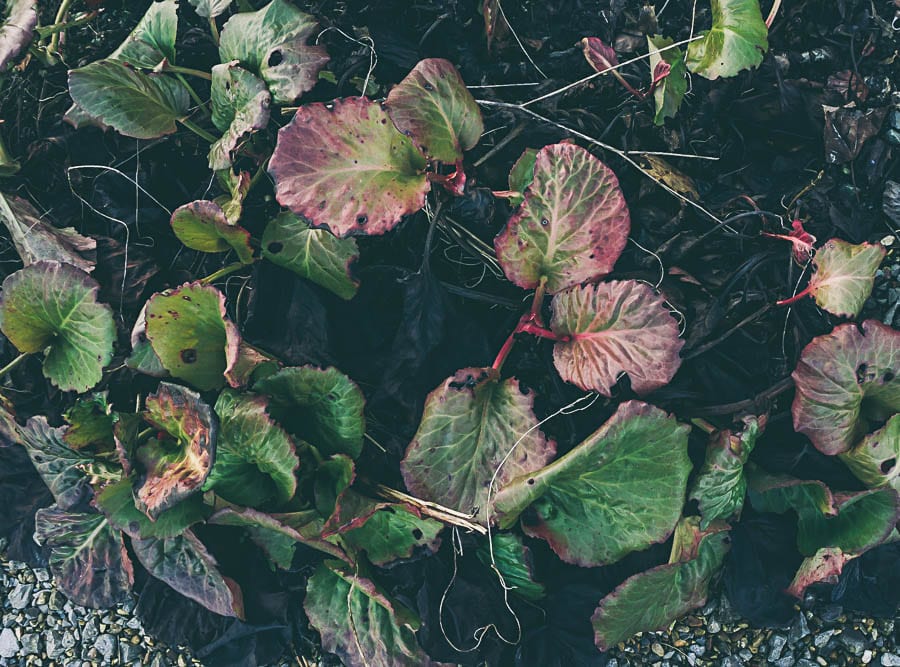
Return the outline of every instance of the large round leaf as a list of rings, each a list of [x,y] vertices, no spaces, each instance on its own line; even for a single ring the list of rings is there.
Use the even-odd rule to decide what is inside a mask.
[[[484,128],[482,118],[477,104],[457,71],[449,61],[438,58],[420,60],[406,77],[390,91],[386,101],[387,110],[397,129],[409,136],[424,154],[431,159],[447,163],[454,163],[462,159],[464,152],[476,146]]]
[[[102,370],[112,359],[115,328],[110,307],[97,302],[98,284],[84,272],[70,265],[40,260],[12,274],[4,280],[0,297],[0,329],[20,352],[32,354],[47,349],[43,367],[44,375],[63,391],[85,392],[102,380]]]
[[[817,251],[815,257],[816,271],[810,280],[808,291],[815,299],[818,306],[837,316],[854,317],[858,315],[873,288],[875,274],[886,253],[885,248],[879,244],[866,243],[854,245],[838,239],[832,239]]]
[[[420,425],[401,465],[406,487],[415,495],[467,513],[477,512],[481,521],[487,521],[489,487],[496,470],[504,463],[496,479],[495,491],[520,475],[531,473],[547,463],[555,453],[555,444],[537,428],[538,421],[533,411],[533,394],[523,393],[516,378],[500,381],[490,378],[484,369],[470,368],[458,371],[428,396]]]
[[[595,390],[607,396],[622,374],[627,372],[633,390],[639,394],[647,393],[665,385],[672,379],[681,364],[679,354],[683,341],[679,338],[678,324],[665,306],[664,299],[649,286],[635,281],[614,281],[576,287],[555,295],[552,303],[553,313],[551,328],[557,335],[568,336],[570,340],[557,342],[554,347],[554,364],[563,379],[585,389]]]
[[[94,504],[106,516],[113,527],[135,538],[147,538],[151,537],[164,538],[177,536],[193,524],[203,521],[209,514],[201,496],[193,496],[179,503],[170,509],[159,514],[154,521],[150,519],[136,507],[133,492],[133,484],[126,478],[117,482],[106,485],[95,495]]]
[[[804,349],[792,375],[797,389],[792,408],[795,429],[808,436],[819,450],[827,454],[836,454],[847,451],[877,424],[886,420],[900,410],[900,332],[875,320],[862,322],[862,329],[851,323],[838,326],[829,334],[817,337]]]
[[[534,288],[545,278],[548,293],[555,293],[572,286],[597,279],[609,273],[624,248],[630,228],[629,213],[615,173],[584,149],[572,144],[554,144],[540,149],[535,160],[533,178],[520,207],[494,241],[498,258],[507,277],[522,288]]]
[[[712,26],[710,30],[702,34],[702,39],[689,43],[685,61],[690,70],[708,79],[733,76],[742,70],[759,65],[768,46],[768,29],[762,18],[758,0],[711,0],[712,14]]]
[[[383,234],[397,225],[402,217],[423,208],[429,187],[424,171],[425,160],[408,138],[396,130],[381,105],[363,98],[348,98],[334,101],[332,108],[316,103],[301,106],[289,124],[280,130],[277,145],[270,161],[269,170],[275,181],[278,201],[317,226],[328,226],[336,235],[345,236],[353,232],[365,234]]]
[[[639,401],[630,401],[622,404],[613,416],[593,434],[563,457],[538,471],[518,477],[502,488],[494,504],[501,528],[509,527],[529,506],[534,510],[522,516],[523,529],[528,535],[545,539],[562,560],[584,566],[602,565],[617,561],[630,552],[640,550],[668,538],[680,517],[691,464],[687,454],[688,427],[659,409]]]
[[[154,69],[165,59],[174,64],[178,21],[177,11],[178,5],[177,0],[155,0],[150,6],[127,38],[107,59],[117,61],[137,68]]]
[[[216,253],[234,250],[239,260],[244,263],[253,263],[253,251],[250,245],[250,233],[241,226],[230,222],[222,209],[217,203],[207,200],[197,200],[176,208],[170,220],[174,233],[186,247],[206,253]]]

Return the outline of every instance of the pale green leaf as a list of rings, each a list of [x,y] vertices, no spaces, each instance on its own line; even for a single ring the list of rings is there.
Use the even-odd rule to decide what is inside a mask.
[[[761,63],[768,46],[768,30],[762,17],[758,0],[711,0],[712,16],[712,29],[700,34],[701,39],[690,43],[687,48],[686,61],[688,69],[708,79],[733,76],[742,70],[755,67]]]

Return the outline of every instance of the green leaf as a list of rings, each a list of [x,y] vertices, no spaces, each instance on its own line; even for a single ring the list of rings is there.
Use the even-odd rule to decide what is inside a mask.
[[[582,566],[595,566],[615,562],[630,552],[644,549],[668,538],[680,517],[691,464],[687,454],[688,427],[658,408],[636,401],[629,401],[622,404],[611,418],[594,433],[568,453],[541,470],[519,477],[502,488],[494,504],[501,528],[508,528],[528,507],[533,509],[522,517],[523,530],[528,535],[545,539],[562,560]]]
[[[844,565],[851,560],[857,557],[857,555],[845,554],[838,548],[827,547],[817,550],[815,554],[804,559],[786,592],[801,600],[807,588],[813,584],[822,583],[837,584]]]
[[[99,61],[69,72],[69,92],[75,103],[86,113],[126,136],[142,139],[152,139],[176,132],[176,122],[186,117],[189,113],[190,99],[187,89],[178,81],[163,74],[146,74],[115,61]]]
[[[755,67],[761,63],[768,46],[768,30],[762,17],[758,0],[711,0],[712,14],[712,26],[710,30],[701,34],[702,39],[690,43],[687,48],[686,61],[688,69],[708,79],[734,76],[742,70]]]
[[[94,394],[78,399],[75,403],[64,415],[69,426],[65,431],[63,438],[70,447],[77,449],[93,445],[106,450],[114,448],[114,439],[113,428],[115,419],[111,407],[108,402],[106,392]]]
[[[488,521],[490,484],[495,475],[493,493],[517,477],[537,470],[551,459],[555,452],[555,443],[541,432],[533,408],[534,395],[523,393],[515,377],[501,382],[491,378],[485,369],[470,368],[461,370],[447,379],[427,397],[420,425],[401,463],[401,472],[411,494],[466,513],[476,513],[481,521]]]
[[[155,520],[151,520],[136,507],[131,480],[126,478],[104,486],[96,496],[94,504],[107,518],[112,526],[135,538],[167,538],[179,535],[191,526],[205,520],[209,514],[201,496],[193,496],[160,513]]]
[[[423,208],[430,187],[425,174],[426,161],[408,138],[396,130],[379,104],[363,98],[346,98],[334,101],[332,108],[316,102],[301,106],[290,123],[279,131],[278,141],[270,162],[269,171],[275,182],[277,199],[281,204],[309,220],[316,226],[327,226],[339,237],[353,233],[375,235],[382,234],[394,228],[402,217]]]
[[[252,540],[262,549],[273,564],[283,569],[290,569],[297,544],[306,542],[305,538],[292,528],[280,522],[268,514],[249,508],[225,508],[215,513],[209,520],[209,523],[244,528]]]
[[[331,291],[344,299],[351,299],[356,293],[359,283],[352,277],[351,266],[359,257],[357,242],[352,239],[340,239],[327,230],[312,228],[308,221],[290,212],[282,212],[267,224],[262,239],[262,255],[267,259]]]
[[[329,519],[329,523],[344,511],[343,506],[347,504],[342,502],[340,508],[338,504],[349,488],[355,477],[355,468],[353,460],[348,456],[341,454],[337,454],[324,461],[320,462],[316,470],[313,485],[314,506],[323,518]],[[353,508],[351,519],[356,520],[362,517]]]
[[[738,432],[726,429],[715,433],[711,438],[706,450],[705,461],[691,489],[690,498],[697,500],[702,517],[701,527],[704,531],[714,519],[726,520],[740,513],[743,506],[747,488],[744,467],[765,424],[765,417],[751,417],[744,418],[744,428]]]
[[[661,60],[668,63],[671,69],[668,75],[657,86],[653,92],[655,105],[654,124],[663,125],[666,118],[671,118],[675,117],[687,90],[686,68],[682,51],[676,47],[659,51],[675,43],[672,39],[660,36],[653,36],[647,35],[649,54],[649,67],[652,76]]]
[[[300,464],[293,441],[282,428],[272,422],[267,413],[267,400],[261,396],[243,396],[231,390],[225,390],[220,394],[215,407],[220,423],[214,467],[204,485],[205,490],[215,490],[216,494],[233,503],[258,507],[269,502],[284,503],[293,497],[297,488],[296,471]]]
[[[875,320],[867,320],[859,327],[852,323],[836,326],[830,334],[817,337],[804,348],[792,376],[796,389],[792,410],[795,430],[806,435],[821,452],[832,455],[848,451],[868,433],[900,411],[900,332]]]
[[[112,359],[115,330],[111,309],[97,301],[99,286],[88,274],[68,264],[46,261],[39,261],[11,274],[4,280],[0,297],[0,329],[21,353],[36,353],[46,349],[42,372],[52,383],[64,391],[86,392],[102,379],[102,370]]]
[[[69,512],[55,506],[38,510],[35,519],[35,540],[50,551],[48,561],[55,583],[72,603],[89,607],[108,608],[129,599],[134,578],[133,569],[120,532],[112,528],[103,514]]]
[[[240,339],[236,326],[226,317],[224,296],[216,288],[196,283],[187,283],[176,289],[156,294],[149,300],[146,311],[147,323],[146,334],[162,364],[172,376],[182,379],[205,391],[220,388],[225,382],[224,374],[228,367],[230,359],[237,359]]]
[[[245,138],[254,132],[264,128],[269,124],[271,96],[263,81],[248,71],[238,66],[237,61],[214,66],[212,70],[211,97],[213,123],[224,135],[211,146],[209,154],[209,167],[214,170],[228,169],[232,165],[236,151]]]
[[[398,130],[411,138],[415,144],[429,159],[452,164],[462,160],[463,152],[476,147],[484,128],[483,122],[479,108],[456,69],[449,61],[437,57],[419,61],[406,77],[390,91],[386,101],[388,113]]]
[[[818,306],[837,316],[848,317],[856,317],[871,294],[874,282],[875,274],[886,253],[885,249],[882,245],[865,243],[857,245],[850,244],[839,239],[831,239],[817,251],[814,259],[816,270],[809,282],[808,292],[813,295]]]
[[[676,529],[675,542],[669,563],[629,577],[611,593],[601,600],[591,619],[595,634],[595,643],[602,652],[628,639],[638,632],[664,630],[679,617],[705,603],[710,580],[719,569],[728,550],[728,535],[726,526],[718,524],[706,531],[699,530],[699,517],[689,517],[682,520]]]
[[[565,290],[555,295],[552,302],[553,314],[550,328],[559,335],[571,338],[555,343],[553,354],[555,367],[563,379],[587,390],[594,390],[608,396],[622,374],[627,372],[633,392],[644,394],[666,385],[675,374],[681,363],[679,352],[684,343],[679,337],[678,323],[670,313],[664,298],[648,285],[630,280],[584,285]]]
[[[85,468],[92,462],[92,458],[67,447],[65,440],[66,428],[51,428],[44,416],[36,416],[29,419],[23,428],[10,417],[4,420],[13,431],[17,441],[25,448],[37,471],[53,495],[57,505],[62,510],[68,510],[78,504],[88,496],[89,481],[85,474]]]
[[[128,37],[107,59],[129,65],[136,68],[151,69],[156,67],[165,59],[171,63],[175,63],[175,48],[178,23],[177,12],[178,0],[155,0]]]
[[[525,193],[523,202],[494,241],[498,259],[507,277],[518,286],[528,289],[535,288],[545,279],[547,291],[552,294],[587,281],[594,281],[609,273],[624,248],[630,228],[629,213],[617,179],[613,172],[584,149],[573,144],[554,144],[540,149],[535,160],[533,181]]]
[[[171,225],[174,233],[183,244],[191,249],[209,253],[216,253],[234,250],[239,260],[247,265],[253,262],[253,251],[250,245],[250,233],[242,227],[229,221],[221,207],[216,202],[205,200],[197,200],[176,208],[171,217]]]
[[[251,180],[250,174],[245,171],[235,172],[230,168],[216,172],[219,182],[228,193],[215,199],[225,214],[227,219],[233,224],[237,224],[241,218],[243,207],[243,201],[249,191]]]
[[[146,334],[146,312],[149,301],[144,303],[137,317],[130,336],[132,351],[131,355],[126,359],[126,365],[133,370],[155,377],[167,377],[168,373],[153,348]]]
[[[543,599],[546,595],[546,589],[543,584],[535,581],[535,577],[530,548],[524,545],[522,539],[518,535],[511,533],[496,533],[492,537],[490,542],[481,544],[476,552],[479,559],[488,567],[492,566],[491,550],[489,544],[493,549],[493,563],[502,576],[506,586],[511,588],[512,592],[527,600],[536,601]]]
[[[350,559],[340,546],[322,537],[324,526],[324,520],[316,509],[312,509],[271,515],[272,519],[294,530],[299,536],[298,541],[331,556],[351,563]]]
[[[509,200],[511,206],[515,207],[520,205],[524,199],[524,194],[528,186],[530,186],[534,178],[534,168],[538,153],[538,149],[526,148],[513,165],[509,174],[508,181],[510,193]]]
[[[6,4],[6,9],[0,29],[0,72],[4,72],[9,64],[31,41],[34,29],[38,22],[38,2],[34,0],[9,0]]]
[[[900,467],[897,462],[900,457],[900,413],[890,418],[886,425],[877,431],[868,435],[851,450],[840,455],[841,459],[859,480],[869,488],[877,488],[888,485],[900,493]]]
[[[205,18],[215,17],[220,15],[226,11],[231,5],[234,0],[189,0],[190,4],[194,7],[198,15]]]
[[[332,366],[324,369],[311,366],[286,368],[257,383],[253,389],[270,397],[269,413],[291,433],[315,445],[319,450],[328,455],[342,453],[356,459],[361,452],[366,428],[364,414],[365,400],[361,391],[348,377]]]
[[[218,426],[212,410],[196,393],[178,385],[164,382],[159,384],[157,391],[146,399],[144,419],[170,437],[159,439],[153,437],[136,449],[135,456],[139,474],[135,489],[136,505],[154,521],[161,513],[198,492],[210,473],[215,455]]]

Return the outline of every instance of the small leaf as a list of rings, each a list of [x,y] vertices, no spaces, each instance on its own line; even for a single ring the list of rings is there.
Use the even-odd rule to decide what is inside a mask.
[[[120,532],[112,528],[103,514],[70,512],[54,507],[37,510],[35,526],[35,540],[50,551],[49,564],[55,583],[72,603],[89,607],[108,608],[129,599],[134,578],[133,569]]]
[[[832,455],[847,451],[878,424],[887,420],[900,410],[900,332],[873,320],[866,320],[860,327],[851,323],[838,326],[829,334],[817,337],[805,347],[792,375],[797,390],[792,407],[794,428],[807,436],[821,452]]]
[[[630,228],[629,213],[617,179],[613,172],[584,149],[572,144],[554,144],[540,149],[535,160],[533,181],[527,190],[522,205],[510,218],[505,228],[495,239],[494,243],[498,258],[507,277],[518,286],[528,289],[535,288],[546,277],[546,290],[552,294],[583,282],[596,280],[609,273],[624,248]]]
[[[851,450],[840,455],[841,459],[859,480],[869,488],[878,488],[884,486],[890,486],[900,493],[900,466],[897,461],[900,457],[900,414],[894,414],[884,427],[868,435]]]
[[[176,38],[178,23],[177,12],[178,0],[156,0],[150,4],[149,8],[125,41],[109,56],[108,60],[116,61],[137,68],[152,69],[158,66],[164,59],[174,63]]]
[[[358,247],[355,239],[339,239],[326,229],[313,229],[308,221],[290,212],[282,212],[267,224],[262,239],[262,255],[267,259],[331,291],[344,299],[351,299],[356,293],[359,283],[352,277],[351,266],[359,257]]]
[[[0,72],[4,72],[9,64],[31,41],[34,29],[39,21],[37,0],[9,0],[6,4],[6,11],[0,29]]]
[[[307,541],[297,531],[278,521],[271,516],[250,508],[224,508],[209,518],[209,523],[244,528],[252,540],[262,549],[273,564],[283,569],[290,569],[297,544]]]
[[[654,124],[663,125],[666,118],[672,118],[676,116],[687,89],[686,69],[682,51],[677,47],[660,50],[672,45],[675,41],[667,37],[647,35],[650,72],[654,73],[660,62],[667,63],[671,68],[669,74],[662,81],[658,83],[653,92],[655,105]]]
[[[234,0],[189,0],[190,4],[194,7],[198,15],[204,18],[216,17],[225,12],[231,5]]]
[[[355,459],[361,452],[366,426],[363,412],[365,402],[362,392],[348,377],[335,368],[323,369],[311,366],[285,368],[256,384],[253,389],[270,397],[269,413],[291,433],[310,442],[326,455],[344,453]]]
[[[513,165],[509,174],[508,181],[510,193],[509,200],[511,206],[515,207],[520,205],[524,199],[524,194],[527,188],[533,181],[535,164],[538,153],[538,149],[526,148]]]
[[[63,415],[69,426],[64,433],[64,440],[71,448],[78,449],[90,446],[96,446],[102,450],[111,450],[114,446],[114,438],[113,429],[115,420],[111,407],[107,401],[107,394],[103,392],[81,398]]]
[[[540,470],[517,478],[503,487],[493,503],[501,528],[508,528],[530,506],[532,511],[522,516],[523,531],[530,536],[544,538],[563,561],[584,566],[595,566],[615,562],[631,552],[644,549],[668,538],[679,519],[691,464],[687,454],[687,427],[657,408],[635,400],[621,404],[613,416],[593,434],[561,458]]]
[[[52,383],[64,391],[86,392],[102,379],[102,370],[112,359],[115,330],[111,309],[97,301],[99,286],[88,274],[70,265],[48,261],[39,261],[11,274],[4,280],[0,294],[0,329],[21,353],[36,353],[46,349],[42,372]]]
[[[820,583],[837,584],[845,564],[858,556],[845,554],[838,548],[827,547],[817,550],[815,554],[804,559],[793,580],[787,590],[789,594],[799,599],[803,599],[806,589],[811,585]]]
[[[554,347],[554,364],[563,379],[587,390],[595,390],[607,396],[622,374],[628,373],[632,390],[639,394],[644,394],[668,384],[681,364],[679,353],[684,343],[679,337],[678,325],[666,306],[664,298],[647,285],[633,281],[613,281],[571,288],[555,295],[552,303],[553,313],[551,328],[555,333],[571,339],[557,342]]]
[[[864,243],[859,245],[850,244],[838,239],[831,239],[815,254],[816,271],[810,280],[808,291],[815,299],[818,306],[837,316],[856,317],[860,312],[867,298],[871,295],[875,274],[886,253],[885,248],[879,244]]]
[[[604,72],[619,65],[619,61],[616,53],[613,47],[604,43],[602,40],[596,37],[586,37],[581,40],[582,51],[587,61],[596,72]]]
[[[813,254],[816,237],[806,231],[800,218],[792,220],[792,231],[786,235],[763,232],[763,235],[788,241],[792,244],[792,254],[796,263],[802,266],[808,262]]]
[[[224,135],[211,146],[209,154],[209,167],[214,170],[229,169],[234,160],[234,155],[242,141],[250,134],[267,126],[270,118],[271,96],[263,81],[248,71],[238,66],[237,61],[215,65],[212,70],[211,94],[212,122]]]
[[[180,241],[189,248],[208,253],[216,253],[234,250],[241,262],[248,264],[253,262],[253,251],[250,245],[250,233],[239,225],[229,222],[220,206],[214,202],[206,200],[197,200],[181,206],[174,211],[171,217],[172,229]]]
[[[186,88],[177,80],[162,74],[146,74],[115,61],[99,61],[69,72],[69,91],[73,100],[84,112],[126,136],[142,139],[151,139],[176,132],[176,122],[189,114],[190,98]]]
[[[386,101],[388,113],[397,129],[412,139],[413,143],[430,159],[450,164],[460,161],[464,152],[476,146],[484,129],[481,113],[474,99],[457,71],[449,61],[437,57],[420,61],[406,77],[390,91]]]
[[[301,106],[291,122],[279,131],[278,141],[270,162],[269,171],[275,181],[278,202],[319,226],[328,226],[337,236],[346,236],[353,232],[372,235],[382,234],[395,227],[403,216],[421,209],[430,186],[425,175],[425,160],[408,138],[396,130],[379,104],[363,98],[347,98],[334,101],[332,109],[318,102]]]
[[[401,464],[405,484],[412,494],[467,513],[477,512],[480,521],[488,519],[488,494],[492,478],[499,467],[493,493],[517,477],[538,470],[552,458],[556,450],[554,441],[548,438],[537,428],[538,420],[533,411],[534,395],[523,393],[516,378],[501,381],[490,379],[484,369],[469,368],[458,371],[430,394],[426,400],[421,422]]]
[[[134,538],[167,538],[179,535],[192,525],[205,520],[209,514],[201,496],[193,496],[158,515],[155,520],[151,520],[136,507],[133,492],[133,487],[130,479],[125,478],[102,488],[95,498],[94,504],[107,518],[112,526]]]
[[[266,399],[261,396],[244,397],[231,390],[225,390],[220,394],[215,407],[220,423],[214,467],[204,485],[205,490],[215,490],[216,494],[233,503],[258,507],[271,501],[281,505],[293,497],[297,488],[296,470],[300,466],[294,444],[288,435],[268,417]]]
[[[493,557],[496,567],[503,577],[505,586],[511,587],[512,592],[528,600],[535,601],[543,599],[546,594],[546,587],[535,580],[530,548],[524,545],[522,539],[518,535],[511,533],[498,533],[493,535],[491,542],[480,545],[476,553],[479,559],[488,567],[492,567],[490,544],[493,549]]]
[[[237,224],[241,217],[243,209],[243,202],[249,191],[251,180],[250,174],[245,171],[234,172],[231,168],[216,172],[219,182],[228,193],[214,199],[222,209],[230,223]]]
[[[235,325],[226,317],[224,296],[216,288],[196,283],[187,283],[176,289],[156,294],[149,300],[146,313],[147,321],[146,334],[162,364],[174,377],[182,379],[205,391],[220,388],[225,382],[224,374],[229,364],[229,358],[237,358],[240,338]]]
[[[761,63],[768,46],[768,29],[762,18],[759,2],[755,0],[711,0],[712,14],[712,26],[710,30],[701,34],[702,39],[689,43],[685,61],[689,70],[708,79],[715,79],[719,77],[732,77],[742,70],[755,67]]]
[[[705,532],[700,530],[698,516],[682,519],[677,528],[672,557],[669,563],[629,577],[611,593],[601,600],[591,619],[595,634],[595,643],[602,652],[629,639],[637,632],[663,630],[687,612],[705,603],[710,580],[720,567],[729,548],[727,528],[719,523]]]
[[[137,317],[130,336],[132,351],[131,355],[126,359],[126,365],[130,368],[142,373],[155,377],[167,377],[168,373],[153,348],[146,334],[146,312],[149,301],[144,303]]]

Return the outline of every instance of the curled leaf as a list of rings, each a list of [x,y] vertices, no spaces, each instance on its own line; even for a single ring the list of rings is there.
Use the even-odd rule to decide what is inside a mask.
[[[132,351],[131,355],[126,359],[126,366],[142,373],[156,377],[166,377],[168,373],[153,348],[146,334],[146,312],[149,301],[144,303],[137,317],[130,336]]]
[[[253,263],[253,251],[250,245],[250,233],[239,225],[230,222],[221,208],[217,203],[206,200],[198,200],[178,207],[171,216],[172,229],[180,241],[189,248],[203,252],[212,253],[225,252],[233,249],[242,263]]]
[[[678,47],[670,48],[674,42],[671,38],[647,35],[647,39],[650,56],[649,61],[650,70],[655,75],[657,68],[666,65],[670,68],[668,73],[653,89],[655,109],[654,121],[655,125],[663,125],[666,118],[675,118],[687,90],[686,68],[682,51]]]
[[[712,27],[701,35],[702,39],[689,43],[685,59],[688,69],[708,79],[734,76],[742,70],[755,67],[761,63],[768,46],[768,29],[762,18],[759,2],[755,0],[711,0],[712,16]]]
[[[39,21],[37,0],[10,0],[6,5],[5,15],[0,26],[0,72],[5,71],[7,67],[31,41],[34,29]]]
[[[200,496],[193,496],[160,513],[153,521],[136,507],[131,480],[126,478],[104,486],[96,496],[94,504],[107,518],[112,526],[135,538],[166,538],[178,536],[191,526],[206,519],[209,513]]]
[[[270,116],[271,95],[263,81],[251,73],[238,66],[237,61],[215,65],[212,70],[211,94],[212,121],[224,135],[210,147],[209,158],[209,167],[214,170],[229,169],[233,162],[235,154],[241,142],[250,134],[267,126]]]
[[[840,455],[842,460],[859,480],[871,489],[889,485],[900,493],[900,466],[897,461],[900,457],[900,412],[891,417],[882,428],[868,435],[851,450]]]
[[[802,221],[795,218],[792,222],[792,231],[786,235],[763,232],[764,235],[789,241],[792,245],[792,252],[795,262],[801,265],[805,265],[812,256],[816,237],[805,231]]]
[[[604,43],[602,40],[596,37],[586,37],[581,40],[582,51],[589,64],[598,72],[603,72],[620,64],[616,53],[613,47]]]
[[[818,550],[814,555],[805,558],[786,592],[798,598],[802,599],[807,588],[813,584],[824,583],[834,584],[838,583],[841,573],[845,564],[858,556],[843,553],[839,548],[826,547]]]
[[[190,4],[194,7],[198,15],[205,18],[215,17],[220,15],[226,11],[231,5],[234,0],[189,0]]]

